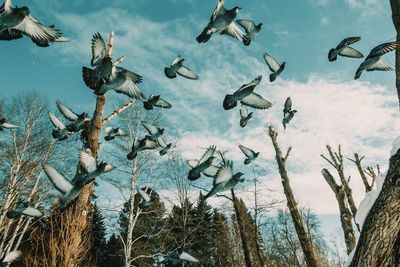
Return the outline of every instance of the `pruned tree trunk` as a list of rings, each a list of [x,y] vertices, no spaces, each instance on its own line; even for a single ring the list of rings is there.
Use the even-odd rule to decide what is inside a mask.
[[[396,40],[400,42],[400,2],[397,0],[390,0],[390,2],[392,13],[392,18],[394,26],[396,30],[397,34]],[[400,107],[400,51],[398,48],[395,53],[396,57],[395,63],[396,79],[396,86],[399,104]]]
[[[360,157],[357,153],[354,153],[354,159],[348,159],[351,161],[355,164],[359,172],[359,173],[364,185],[366,193],[372,190],[373,183],[374,181],[370,184],[367,178],[366,172],[363,170],[361,162],[364,158],[364,156]]]
[[[306,260],[307,266],[312,267],[321,266],[316,256],[314,251],[312,242],[310,237],[304,225],[303,219],[299,210],[291,187],[285,165],[291,150],[291,148],[289,148],[284,158],[278,144],[277,139],[278,133],[273,130],[271,125],[268,133],[270,137],[276,153],[276,160],[278,165],[282,183],[287,201],[287,205],[289,209],[296,231],[298,237]]]
[[[400,178],[400,150],[390,158],[389,167],[381,192],[374,203],[365,220],[353,258],[350,267],[367,266],[391,266],[396,267],[400,266]]]

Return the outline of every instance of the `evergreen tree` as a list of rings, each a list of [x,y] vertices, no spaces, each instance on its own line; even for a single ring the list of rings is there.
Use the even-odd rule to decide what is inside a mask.
[[[95,204],[93,208],[92,221],[91,238],[91,242],[92,246],[91,246],[89,255],[92,257],[91,262],[96,264],[97,267],[105,266],[104,264],[107,251],[107,243],[105,237],[105,231],[104,218],[96,204]]]
[[[213,227],[211,232],[213,237],[213,248],[215,251],[213,255],[215,255],[213,259],[213,266],[239,266],[234,264],[233,253],[232,254],[233,246],[233,242],[228,223],[227,218],[221,213],[216,209],[214,209],[213,216]]]
[[[106,252],[105,258],[104,265],[99,265],[104,267],[109,266],[115,267],[119,266],[123,266],[123,261],[124,263],[123,256],[123,246],[121,240],[114,234],[112,234],[107,244],[107,254]]]

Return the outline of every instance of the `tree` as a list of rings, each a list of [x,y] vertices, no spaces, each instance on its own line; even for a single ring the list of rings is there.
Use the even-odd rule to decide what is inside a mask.
[[[107,251],[107,243],[105,239],[106,230],[104,223],[104,218],[96,204],[94,204],[93,207],[92,230],[91,228],[91,250],[89,254],[92,259],[88,259],[82,264],[84,265],[91,262],[95,263],[95,266],[107,266],[103,263],[105,263]]]
[[[400,42],[400,4],[398,0],[390,0],[390,2],[392,13],[392,18],[394,26],[396,30],[397,34],[396,40]],[[400,105],[400,51],[398,48],[396,51],[396,60],[395,64],[396,74],[396,83],[397,93],[399,101],[399,107]]]
[[[211,230],[211,234],[214,238],[214,248],[215,250],[213,262],[214,266],[221,266],[219,267],[228,266],[238,266],[238,264],[233,257],[232,251],[234,246],[227,219],[224,214],[215,209],[214,208],[212,222],[213,220],[213,227]]]

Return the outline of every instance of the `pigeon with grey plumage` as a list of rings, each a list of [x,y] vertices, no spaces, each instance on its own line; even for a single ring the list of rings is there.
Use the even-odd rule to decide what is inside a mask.
[[[263,23],[260,23],[256,25],[254,21],[245,19],[239,19],[241,20],[236,20],[237,24],[241,26],[245,31],[246,35],[243,36],[243,43],[245,46],[249,46],[251,42],[259,32],[261,30],[262,24]]]
[[[355,75],[355,79],[358,79],[361,75],[364,70],[369,71],[389,71],[393,70],[393,68],[385,62],[381,60],[381,56],[392,51],[400,48],[400,42],[387,42],[389,43],[384,43],[377,46],[372,49],[369,54],[364,61],[365,62],[362,62],[357,70]]]
[[[172,79],[177,77],[176,73],[177,74],[188,79],[195,80],[199,79],[199,76],[192,71],[190,69],[183,65],[185,61],[185,60],[178,55],[173,61],[170,66],[171,67],[165,67],[164,72],[167,77],[171,79]]]
[[[127,136],[127,133],[119,128],[120,127],[115,128],[111,127],[106,127],[104,130],[107,135],[103,138],[107,141],[109,141],[115,139],[117,137],[122,137]]]
[[[233,162],[231,161],[227,161],[223,163],[223,164],[219,169],[214,179],[213,183],[213,187],[210,191],[205,197],[204,195],[204,199],[206,199],[217,193],[225,191],[232,189],[236,186],[239,181],[244,181],[244,178],[240,178],[244,175],[242,174],[244,173],[238,172],[234,175],[233,168]]]
[[[52,131],[52,137],[57,140],[60,141],[67,139],[69,135],[73,134],[72,133],[68,131],[68,130],[65,126],[55,115],[50,112],[48,112],[48,114],[50,121],[53,125],[55,127]]]
[[[85,151],[81,151],[79,154],[79,161],[80,163],[84,168],[87,173],[87,174],[84,175],[86,180],[90,181],[95,179],[96,177],[101,175],[104,173],[112,171],[114,168],[113,166],[104,161],[98,162],[97,161],[90,149],[86,149]]]
[[[210,146],[199,160],[188,160],[187,163],[191,168],[191,169],[188,174],[188,179],[191,181],[198,180],[196,179],[200,178],[202,172],[203,172],[211,166],[212,166],[212,163],[215,158],[213,155],[214,155],[216,148],[216,146]]]
[[[143,150],[152,150],[158,148],[158,146],[157,142],[150,140],[147,136],[142,139],[138,141],[136,140],[133,142],[131,152],[127,155],[127,159],[129,160],[133,160],[137,155],[137,153]]]
[[[149,135],[147,135],[148,139],[152,141],[156,141],[164,132],[164,128],[161,128],[157,127],[151,123],[145,121],[141,121],[142,126],[148,131]]]
[[[161,261],[162,266],[166,266],[164,267],[171,266],[181,266],[182,262],[182,261],[186,261],[194,263],[198,263],[200,261],[199,260],[192,256],[181,248],[178,248],[176,249],[168,254],[168,255],[164,257],[163,261]]]
[[[0,260],[0,267],[9,267],[11,264],[12,263],[22,258],[22,252],[18,250],[14,250],[7,254],[4,258]]]
[[[292,110],[292,101],[290,97],[288,97],[285,102],[283,111],[284,115],[282,123],[283,123],[284,129],[286,129],[286,125],[292,120],[294,116],[297,111],[298,110]]]
[[[223,106],[225,110],[231,109],[237,106],[237,101],[240,101],[241,104],[254,108],[259,109],[266,109],[271,108],[273,104],[265,99],[260,95],[253,92],[256,86],[260,84],[262,77],[263,76],[259,76],[247,84],[242,85],[238,90],[231,95],[230,94],[226,95],[223,102]]]
[[[244,159],[244,164],[247,165],[249,164],[257,158],[260,153],[261,152],[254,152],[253,150],[242,145],[239,145],[240,150],[241,150],[246,157],[245,161]]]
[[[61,114],[68,120],[72,123],[66,125],[66,129],[70,132],[78,132],[82,129],[89,123],[90,119],[90,118],[86,112],[84,112],[80,114],[75,113],[74,111],[62,103],[61,101],[57,100],[56,105]]]
[[[29,202],[18,202],[15,208],[14,209],[7,212],[6,215],[9,218],[15,219],[20,217],[23,215],[35,218],[38,218],[43,216],[43,213],[39,210],[36,208],[29,205]]]
[[[138,187],[137,186],[137,190],[141,197],[142,197],[143,201],[139,203],[139,207],[142,209],[143,209],[150,206],[154,203],[154,201],[158,199],[158,197],[156,196],[149,196],[149,194],[145,192],[149,189],[145,189],[143,190]]]
[[[6,118],[1,118],[0,121],[0,131],[3,131],[3,129],[15,129],[19,127],[19,126],[8,123]]]
[[[70,203],[79,195],[82,190],[84,186],[90,182],[94,181],[94,179],[88,181],[85,176],[78,176],[74,178],[72,182],[68,180],[61,174],[55,169],[48,164],[42,163],[43,169],[50,181],[57,190],[63,194],[60,204],[59,208],[61,211],[65,210]]]
[[[271,72],[272,72],[269,77],[270,82],[273,82],[283,71],[285,67],[286,62],[284,62],[281,64],[280,64],[271,56],[267,53],[265,53],[264,52],[263,57]]]
[[[224,5],[224,0],[218,0],[217,5],[212,14],[209,22],[200,35],[195,38],[200,43],[205,43],[211,38],[212,34],[217,32],[221,34],[226,34],[236,39],[241,40],[243,39],[243,33],[240,29],[235,23],[234,21],[238,13],[241,8],[237,6],[231,9],[232,10],[227,10]]]
[[[203,174],[208,177],[214,178],[216,175],[219,168],[219,167],[214,165],[210,165],[209,167],[205,169],[202,173]],[[197,160],[188,160],[187,163],[191,168],[194,168],[199,165],[199,161]]]
[[[36,19],[30,15],[30,11],[27,6],[19,7],[13,7],[11,0],[5,0],[0,8],[0,40],[6,40],[8,41],[21,38],[25,35],[31,38],[31,39],[38,47],[48,47],[51,42],[65,42],[69,40],[63,36],[59,29],[55,28],[54,25],[48,26],[43,25]]]
[[[328,58],[330,62],[336,61],[338,55],[346,57],[355,58],[362,58],[363,54],[357,50],[349,46],[361,40],[361,37],[349,37],[344,39],[338,44],[336,48],[331,48],[328,54]]]
[[[167,109],[172,108],[172,105],[168,102],[160,97],[160,95],[150,95],[147,101],[143,101],[143,105],[146,110],[152,110],[154,107],[167,108]]]
[[[253,112],[250,112],[249,114],[248,110],[247,106],[246,106],[242,104],[240,110],[240,125],[242,128],[246,126],[248,122],[252,117]]]

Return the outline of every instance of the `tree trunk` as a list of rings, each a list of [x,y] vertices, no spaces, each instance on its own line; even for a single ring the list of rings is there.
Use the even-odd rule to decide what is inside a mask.
[[[284,158],[277,142],[277,138],[278,134],[269,126],[269,135],[273,144],[276,154],[276,160],[278,165],[282,183],[287,201],[287,205],[289,209],[296,231],[298,237],[306,260],[307,266],[314,267],[321,266],[315,255],[311,239],[307,232],[303,223],[302,217],[297,205],[289,180],[289,178],[285,167],[286,161],[289,155],[291,148],[289,148],[286,155]]]
[[[397,0],[390,0],[390,2],[392,13],[392,18],[394,26],[396,30],[397,34],[396,40],[400,42],[400,2]],[[400,50],[396,49],[395,55],[396,55],[395,65],[396,73],[396,86],[399,102],[399,107],[400,105]]]
[[[350,265],[351,267],[366,266],[391,266],[395,267],[400,266],[400,177],[400,149],[390,160],[388,172],[381,191],[379,195],[368,214],[363,226],[353,259]]]

